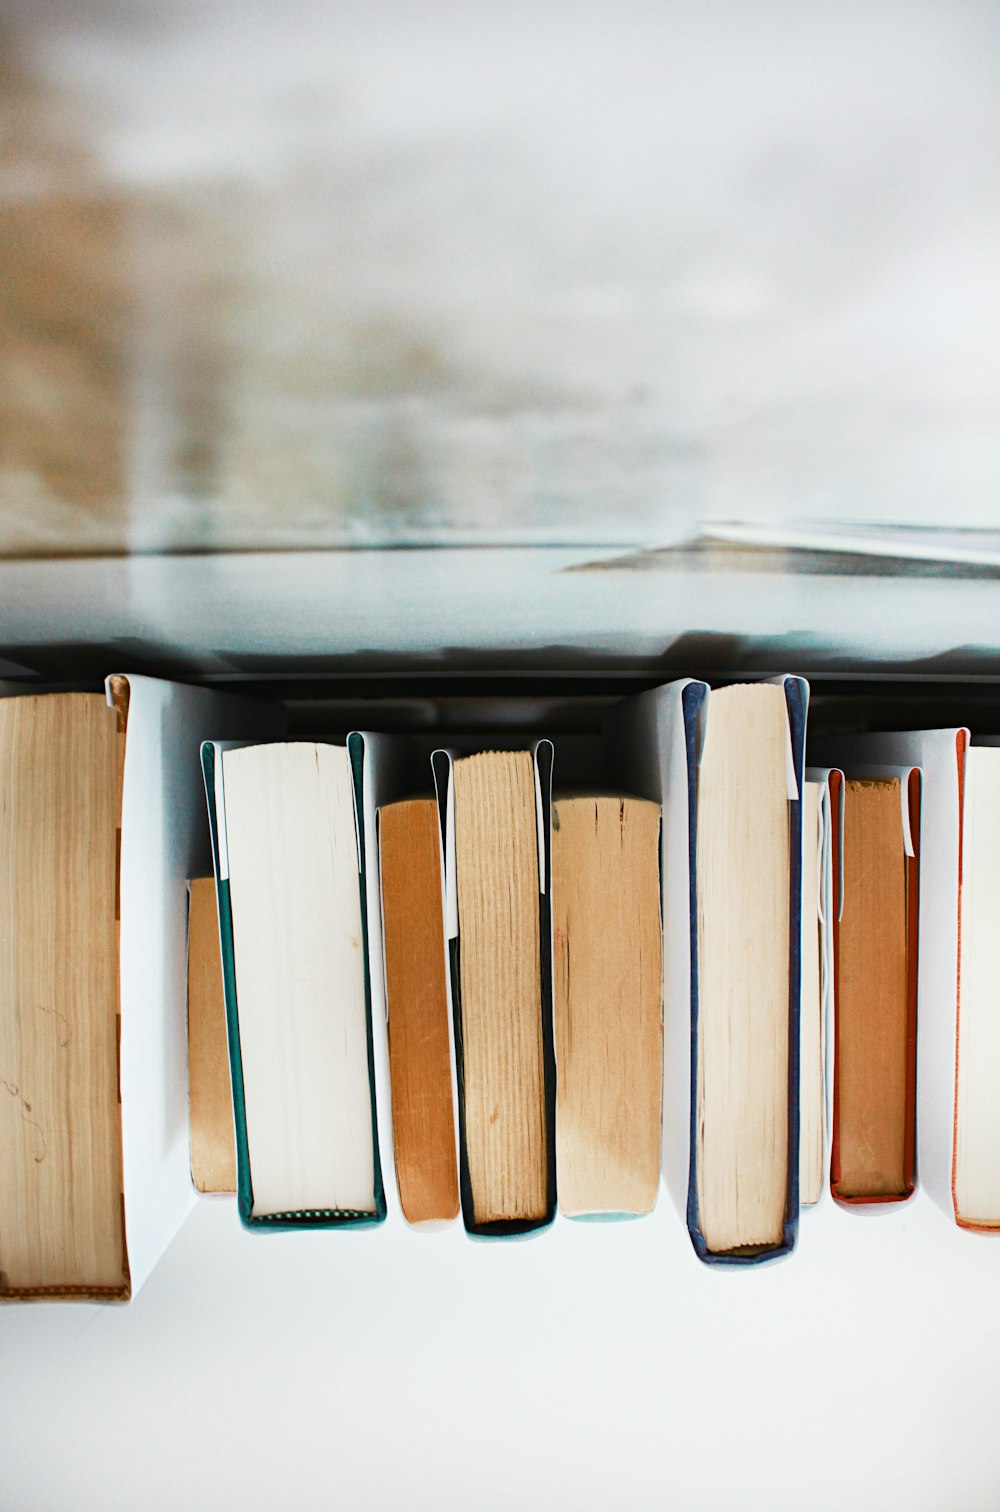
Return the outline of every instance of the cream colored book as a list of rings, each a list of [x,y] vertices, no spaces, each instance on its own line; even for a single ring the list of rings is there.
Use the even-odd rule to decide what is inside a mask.
[[[696,1172],[700,1225],[709,1253],[760,1253],[782,1243],[788,1199],[789,1125],[789,990],[790,840],[785,755],[789,731],[783,690],[775,686],[744,685],[713,692],[697,785],[697,836],[698,1030]]]
[[[334,1226],[382,1221],[385,1210],[377,1137],[368,981],[366,884],[359,818],[360,751],[357,778],[351,750],[326,743],[277,743],[231,748],[204,745],[202,753],[215,836],[221,943],[229,1025],[239,1049],[232,1062],[239,1210],[242,1221],[251,1228]]]

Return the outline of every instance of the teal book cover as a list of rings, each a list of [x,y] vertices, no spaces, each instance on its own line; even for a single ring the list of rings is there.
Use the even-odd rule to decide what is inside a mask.
[[[252,1232],[312,1228],[367,1227],[380,1224],[387,1216],[379,1149],[374,1071],[371,976],[369,958],[369,927],[366,902],[366,864],[364,826],[360,818],[363,811],[364,758],[362,737],[352,734],[348,742],[358,827],[360,907],[363,939],[368,1075],[371,1102],[371,1132],[374,1176],[374,1210],[310,1209],[263,1215],[255,1214],[252,1175],[247,1132],[246,1102],[241,1049],[231,892],[224,835],[224,798],[220,809],[216,772],[224,750],[221,743],[203,742],[201,752],[216,881],[225,1003],[234,1112],[237,1171],[237,1204],[241,1223]]]

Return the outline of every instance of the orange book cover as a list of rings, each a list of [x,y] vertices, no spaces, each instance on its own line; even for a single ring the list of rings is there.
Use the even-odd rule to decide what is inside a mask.
[[[842,1033],[845,1029],[842,1013],[846,1006],[843,973],[843,920],[836,909],[833,919],[835,1035],[831,1171],[831,1190],[837,1201],[853,1207],[905,1201],[915,1190],[917,985],[918,981],[920,770],[912,769],[905,780],[910,849],[904,860],[905,894],[905,1009],[903,1087],[903,1141],[902,1180],[897,1190],[885,1192],[853,1192],[845,1178],[841,1133],[842,1095],[844,1090]],[[843,835],[836,824],[832,836],[833,890],[835,899],[842,896],[844,877]],[[830,773],[831,804],[836,814],[843,793],[846,803],[851,800],[840,771]]]

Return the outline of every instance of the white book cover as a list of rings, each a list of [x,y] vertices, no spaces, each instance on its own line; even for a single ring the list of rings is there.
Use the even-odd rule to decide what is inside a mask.
[[[121,1031],[120,1076],[126,1233],[133,1296],[145,1281],[196,1200],[190,1172],[186,1015],[187,1005],[187,880],[212,871],[199,758],[201,740],[220,733],[233,737],[277,733],[284,719],[280,707],[151,677],[119,674],[107,678],[107,697],[126,727],[122,805],[120,883],[120,987]]]
[[[805,779],[819,785],[819,865],[818,916],[820,983],[820,1019],[818,1043],[816,1049],[819,1059],[819,1075],[822,1088],[823,1180],[818,1201],[810,1206],[820,1207],[827,1194],[830,1164],[833,1099],[833,1039],[835,1016],[834,921],[840,917],[843,902],[842,875],[834,872],[835,831],[839,833],[838,853],[842,853],[843,821],[843,795],[842,774],[835,769],[806,767]],[[806,1034],[802,1033],[800,1073],[803,1079],[809,1073],[806,1061]],[[803,909],[803,954],[806,948],[805,933],[810,924]],[[839,780],[831,782],[834,771]]]
[[[919,849],[919,905],[917,1017],[917,1179],[939,1208],[954,1219],[952,1187],[959,982],[959,942],[961,843],[961,794],[970,732],[965,726],[935,730],[828,737],[816,742],[810,753],[835,762],[850,771],[875,775],[878,770],[921,769],[921,819]]]
[[[388,1032],[388,1017],[378,843],[378,808],[402,798],[411,786],[412,757],[406,739],[367,731],[351,733],[347,740],[362,742],[362,812],[360,816],[361,853],[365,880],[372,1035],[373,1072],[375,1089],[377,1135],[383,1186],[386,1196],[386,1223],[395,1226],[405,1223],[399,1198],[394,1155]],[[387,1200],[391,1191],[395,1200]]]

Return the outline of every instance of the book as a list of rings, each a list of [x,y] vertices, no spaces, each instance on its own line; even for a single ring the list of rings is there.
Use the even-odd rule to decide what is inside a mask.
[[[236,1160],[221,953],[214,877],[193,879],[189,885],[188,961],[188,1041],[190,1152],[192,1181],[200,1193],[236,1193]]]
[[[285,715],[279,705],[145,676],[114,674],[106,680],[106,693],[115,709],[124,745],[119,882],[121,1031],[119,1051],[126,1229],[133,1296],[148,1276],[197,1199],[190,1173],[186,1016],[187,980],[187,878],[207,874],[212,864],[199,769],[199,744],[209,732],[234,739],[272,736],[282,731]]]
[[[127,1243],[133,1296],[147,1277],[197,1200],[190,1173],[186,1016],[187,980],[187,879],[210,872],[212,861],[199,764],[200,742],[211,733],[228,739],[273,738],[284,729],[285,712],[275,704],[146,676],[115,674],[106,680],[106,694],[115,707],[124,742],[119,889],[120,915],[120,1080]]]
[[[835,1042],[833,1135],[830,1184],[836,1198],[849,1203],[881,1203],[904,1200],[914,1191],[918,876],[915,846],[919,831],[919,771],[855,777],[848,768],[844,788],[844,819],[841,861],[843,904],[835,935]]]
[[[459,1204],[447,958],[443,911],[443,875],[437,803],[433,798],[417,798],[391,803],[379,809],[379,852],[394,1155],[400,1205],[410,1223],[451,1220],[457,1216]]]
[[[556,1113],[556,1172],[559,1210],[570,1217],[645,1214],[655,1206],[660,1174],[662,1067],[662,964],[660,904],[660,806],[645,799],[600,793],[558,797],[552,804],[553,991],[557,1080]]]
[[[502,1237],[528,1232],[551,1222],[555,1205],[555,1073],[552,1036],[551,885],[550,835],[552,746],[544,740],[533,751],[487,751],[453,760],[446,752],[435,753],[434,764],[440,811],[445,815],[446,923],[450,944],[459,1109],[460,1195],[465,1229],[480,1237]]]
[[[24,1222],[8,1220],[0,1197],[0,1229],[6,1234],[47,1230],[56,1245],[58,1224],[69,1211],[82,1233],[99,1225],[106,1244],[122,1242],[124,1260],[101,1278],[81,1273],[82,1238],[43,1261],[39,1250],[11,1296],[126,1300],[142,1286],[194,1202],[187,1143],[186,982],[187,878],[211,865],[198,779],[198,743],[208,728],[232,735],[280,729],[282,712],[266,704],[143,676],[116,674],[107,679],[104,694],[17,695],[0,700],[5,727],[19,750],[8,753],[0,781],[19,787],[28,780],[25,752],[37,774],[18,802],[16,825],[1,826],[18,879],[5,883],[21,901],[4,948],[18,953],[38,922],[47,921],[49,939],[63,942],[40,958],[33,984],[23,967],[4,969],[3,1034],[18,1037],[30,1021],[10,1014],[25,990],[34,1002],[43,983],[57,1025],[60,1013],[75,1030],[65,1046],[42,1046],[44,1092],[33,1097],[19,1071],[1,1073],[33,1106],[27,1116],[49,1124],[46,1139],[60,1154],[37,1162],[22,1138],[3,1141]],[[97,749],[66,735],[82,697],[90,730],[110,727],[118,764],[110,839],[89,798],[81,810],[92,830],[88,860],[79,829],[72,824],[62,832],[63,851],[54,853],[54,816],[64,806],[74,810],[94,787],[106,796],[106,780],[89,767]],[[111,977],[114,985],[97,993],[87,961],[103,936],[107,881],[82,882],[106,859],[110,843],[113,864]],[[106,1212],[110,1127],[120,1148],[115,1216]],[[95,1058],[107,1048],[108,1018],[113,1026],[114,1077],[80,1058],[87,1044]],[[63,1136],[70,1123],[78,1136],[71,1164]],[[103,1134],[79,1140],[87,1121],[99,1120]],[[67,917],[66,877],[72,876],[73,918]],[[38,898],[34,916],[22,907],[28,893]],[[88,1029],[76,1021],[82,1013],[99,1017]],[[6,1042],[3,1059],[20,1055],[22,1050]],[[68,941],[80,960],[68,968]]]
[[[825,1195],[832,1128],[832,1075],[833,1057],[829,1041],[834,1018],[834,932],[840,916],[842,875],[838,859],[842,848],[843,776],[840,770],[806,767],[803,795],[802,953],[800,1035],[800,1206],[815,1207]]]
[[[313,741],[202,749],[215,854],[237,1146],[237,1193],[240,1218],[248,1228],[328,1227],[381,1222],[385,1210],[377,1132],[368,959],[366,875],[362,817],[362,741],[352,736],[346,748]]]
[[[616,775],[627,787],[663,804],[663,908],[665,967],[664,1103],[664,1170],[667,1186],[685,1218],[696,1255],[706,1263],[743,1266],[786,1254],[795,1246],[799,1205],[799,1053],[801,965],[801,798],[808,685],[789,676],[776,681],[711,691],[706,683],[684,680],[628,699],[610,710],[605,723],[606,744]]]
[[[800,1049],[800,1205],[809,1206],[819,1202],[824,1185],[825,1101],[825,1020],[822,984],[823,925],[821,904],[823,888],[822,782],[806,779],[803,790],[802,827],[803,836]]]
[[[917,1068],[916,1166],[921,1186],[943,1211],[964,1226],[972,1226],[958,1215],[955,1196],[957,1052],[960,1019],[959,922],[962,905],[963,846],[963,798],[970,733],[964,726],[941,729],[830,735],[810,744],[810,760],[834,763],[855,774],[920,769],[919,896],[916,1060]]]
[[[962,794],[962,865],[959,976],[961,991],[957,1029],[953,1194],[955,1218],[962,1227],[984,1230],[1000,1229],[1000,1067],[1000,1005],[996,985],[996,936],[1000,907],[1000,748],[973,743],[966,753]]]
[[[698,940],[698,1130],[696,1172],[700,1221],[707,1248],[715,1254],[758,1252],[781,1245],[787,1201],[789,1041],[788,1037],[790,850],[785,763],[787,717],[783,694],[777,687],[727,687],[713,695],[698,776],[696,799],[697,854],[694,874]]]
[[[115,713],[101,694],[80,693],[0,698],[0,1296],[11,1299],[61,1298],[128,1299],[131,1288],[125,1229],[118,1073],[119,1010],[117,872],[123,745]]]

